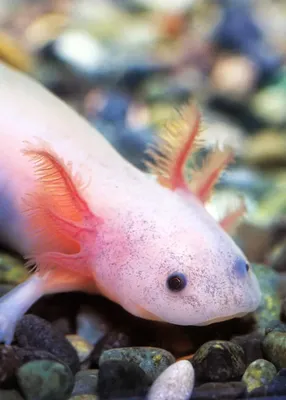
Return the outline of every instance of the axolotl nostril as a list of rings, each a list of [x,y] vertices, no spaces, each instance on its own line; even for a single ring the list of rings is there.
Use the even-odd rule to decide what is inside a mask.
[[[35,266],[35,270],[29,279],[0,299],[0,339],[8,344],[12,340],[16,323],[35,301],[45,294],[77,290],[100,294],[119,304],[135,316],[182,325],[204,325],[242,315],[255,310],[260,302],[260,290],[256,279],[245,257],[228,233],[235,225],[245,210],[243,202],[218,223],[205,208],[214,186],[223,170],[233,157],[233,150],[228,146],[214,145],[202,167],[193,171],[191,182],[186,178],[184,169],[189,157],[208,143],[200,128],[200,115],[194,104],[189,105],[158,135],[158,147],[149,151],[154,162],[149,163],[150,175],[137,169],[121,156],[102,136],[74,111],[30,78],[0,64],[0,136],[1,140],[0,159],[0,239],[28,259],[27,266]]]

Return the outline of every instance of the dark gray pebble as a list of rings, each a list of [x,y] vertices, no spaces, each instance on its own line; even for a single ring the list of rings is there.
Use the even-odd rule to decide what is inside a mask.
[[[145,373],[136,363],[119,360],[109,360],[101,363],[98,376],[98,394],[101,399],[117,399],[136,396],[141,396],[146,394],[151,384],[149,377]]]
[[[3,400],[23,400],[23,397],[15,390],[4,390],[0,389],[0,399]]]
[[[22,366],[17,373],[18,383],[24,393],[26,400],[67,400],[71,393],[74,385],[74,378],[72,373],[68,367],[56,362],[45,360],[39,361],[32,361]]]
[[[236,379],[242,376],[246,368],[244,358],[244,353],[242,347],[232,342],[216,340],[218,341],[210,341],[201,346],[194,355],[191,361],[195,370],[195,374],[197,382],[222,382]]]
[[[4,382],[13,376],[14,376],[17,370],[20,366],[21,362],[18,356],[12,347],[13,346],[0,345],[0,383]]]
[[[238,345],[240,345],[244,352],[245,358],[245,362],[246,366],[247,366],[255,360],[263,358],[262,349],[262,341],[264,337],[263,333],[258,332],[254,332],[249,334],[233,337],[231,341],[232,342]]]
[[[194,389],[192,396],[192,400],[208,400],[212,399],[213,400],[227,399],[231,400],[234,399],[243,398],[246,392],[246,385],[242,382],[234,382],[220,383],[206,383]]]
[[[20,347],[31,347],[49,352],[68,365],[74,374],[80,369],[80,362],[76,351],[62,333],[53,328],[51,324],[43,319],[27,313],[17,325],[15,333],[15,342]]]
[[[98,367],[99,363],[99,359],[102,353],[107,350],[118,348],[124,348],[130,346],[130,340],[129,336],[124,333],[116,331],[111,331],[108,333],[96,343],[90,357],[90,360],[92,367]]]
[[[163,349],[150,347],[130,347],[128,348],[121,348],[108,350],[103,352],[100,358],[99,363],[100,368],[104,361],[113,360],[117,360],[121,361],[132,362],[136,364],[145,372],[152,382],[168,367],[176,361],[173,355],[167,351]]]
[[[75,383],[72,394],[73,396],[77,395],[88,394],[96,394],[98,382],[98,370],[86,370],[84,371],[79,371],[75,376]]]

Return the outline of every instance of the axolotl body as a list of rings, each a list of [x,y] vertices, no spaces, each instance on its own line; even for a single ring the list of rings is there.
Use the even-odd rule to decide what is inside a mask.
[[[190,182],[185,177],[184,168],[189,157],[200,145],[200,115],[196,106],[192,104],[186,107],[177,120],[159,135],[158,148],[152,152],[154,162],[150,166],[151,175],[140,171],[119,155],[103,136],[74,111],[31,78],[0,63],[0,136],[1,140],[0,161],[0,241],[22,254],[35,269],[31,276],[0,299],[0,340],[11,344],[17,322],[36,300],[46,294],[68,291],[81,291],[100,294],[119,304],[130,313],[138,317],[181,325],[203,325],[243,315],[258,308],[261,296],[258,283],[245,257],[228,233],[244,212],[243,204],[217,222],[206,209],[205,205],[221,172],[232,159],[233,151],[230,147],[221,148],[214,146],[202,169],[195,171]]]

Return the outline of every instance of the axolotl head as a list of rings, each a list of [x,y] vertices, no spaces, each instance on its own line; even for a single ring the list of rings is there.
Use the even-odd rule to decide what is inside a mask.
[[[142,318],[167,322],[180,325],[204,325],[244,315],[255,310],[260,302],[260,291],[258,283],[249,263],[241,251],[230,237],[205,209],[196,198],[190,198],[188,202],[182,201],[177,194],[172,195],[176,198],[163,202],[152,210],[152,206],[145,201],[145,210],[135,212],[128,215],[129,223],[125,223],[125,242],[127,246],[122,245],[121,249],[117,249],[117,254],[122,255],[118,260],[117,267],[108,272],[108,280],[118,297],[116,301],[124,307],[129,312]]]
[[[164,141],[159,150],[165,158],[156,157],[156,162],[151,170],[157,177],[157,182],[146,183],[144,195],[140,196],[140,190],[135,195],[127,214],[122,217],[124,227],[123,240],[116,251],[123,256],[118,258],[116,269],[108,273],[108,279],[112,284],[116,295],[112,298],[131,313],[146,319],[158,320],[180,325],[204,325],[244,315],[255,310],[260,305],[261,295],[257,280],[246,257],[228,234],[246,210],[243,201],[218,223],[204,207],[210,197],[211,191],[221,172],[230,161],[233,151],[230,147],[221,148],[214,146],[201,170],[193,171],[191,183],[186,180],[183,173],[183,167],[191,151],[199,131],[199,119],[195,109],[191,108],[185,111],[183,122],[180,127],[164,133],[161,137]]]

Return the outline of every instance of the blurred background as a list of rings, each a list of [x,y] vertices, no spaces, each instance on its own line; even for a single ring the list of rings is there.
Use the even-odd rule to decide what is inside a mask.
[[[160,128],[173,115],[173,111],[194,97],[201,107],[204,123],[212,135],[223,132],[238,143],[236,162],[223,174],[209,209],[216,217],[238,193],[244,195],[249,212],[234,237],[252,262],[271,264],[277,270],[286,272],[286,40],[286,4],[285,0],[57,0],[0,0],[0,60],[32,76],[85,117],[103,134],[118,151],[138,168],[145,170],[143,162],[147,145],[153,142]]]

